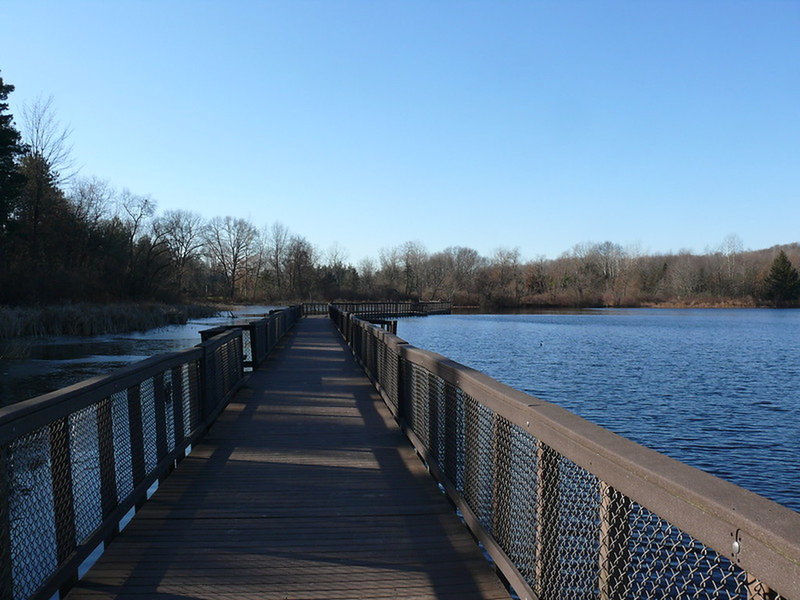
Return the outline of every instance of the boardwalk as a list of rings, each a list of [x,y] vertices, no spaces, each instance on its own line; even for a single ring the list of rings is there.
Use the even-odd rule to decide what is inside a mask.
[[[203,441],[161,487],[68,597],[93,599],[126,598],[186,599],[191,598],[269,599],[344,598],[508,598],[508,594],[398,428],[327,318],[304,318],[282,348],[252,376]]]

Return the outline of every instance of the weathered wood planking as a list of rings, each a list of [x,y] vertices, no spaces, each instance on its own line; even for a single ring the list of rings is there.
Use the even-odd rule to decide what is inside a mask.
[[[165,599],[214,598],[312,599],[383,598],[433,599],[508,598],[508,593],[448,504],[326,318],[307,318],[300,322],[281,350],[252,376],[202,442],[161,487],[71,593],[69,599],[152,598]]]

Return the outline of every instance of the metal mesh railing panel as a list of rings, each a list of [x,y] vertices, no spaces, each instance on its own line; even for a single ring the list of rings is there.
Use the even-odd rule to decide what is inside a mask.
[[[608,511],[614,514],[619,523],[615,535],[605,537],[601,557],[602,570],[608,574],[610,589],[629,598],[661,600],[677,598],[688,598],[700,600],[743,600],[752,599],[773,600],[779,598],[729,560],[668,522],[617,491],[609,488],[605,502]]]
[[[529,581],[534,581],[536,575],[537,509],[538,462],[537,457],[537,439],[503,417],[497,417],[495,425],[495,448],[497,455],[495,466],[495,487],[493,511],[493,537],[515,565],[523,577]]]
[[[228,386],[228,355],[225,349],[225,345],[222,345],[215,350],[213,354],[213,358],[215,366],[216,378],[215,376],[216,388],[215,393],[217,397],[224,397]]]
[[[172,452],[176,446],[176,440],[174,403],[180,401],[180,398],[174,398],[175,394],[178,388],[179,383],[173,381],[174,374],[171,370],[164,373],[164,388],[166,437],[167,451]]]
[[[139,386],[140,393],[141,411],[145,465],[145,473],[150,474],[155,468],[158,463],[158,454],[156,436],[156,414],[154,384],[152,379],[146,379]]]
[[[56,568],[58,561],[56,546],[56,528],[53,510],[53,484],[51,476],[49,427],[44,426],[12,442],[7,448],[9,530],[10,538],[10,559],[12,563],[13,598],[26,598],[38,588]]]
[[[129,417],[127,390],[114,394],[111,398],[112,433],[113,441],[117,498],[118,502],[122,502],[132,493],[134,488]]]
[[[383,345],[381,353],[381,373],[380,382],[387,395],[390,402],[396,411],[398,408],[398,371],[399,367],[397,354],[391,351],[387,346]]]
[[[492,500],[494,483],[493,456],[493,412],[470,396],[465,394],[464,403],[464,473],[463,496],[484,529],[488,532],[492,533]]]
[[[181,367],[183,376],[183,421],[187,434],[195,430],[200,422],[200,371],[198,362],[194,361]]]
[[[82,544],[103,521],[100,486],[100,458],[98,428],[96,407],[93,405],[71,414],[68,418],[69,426],[70,462],[75,512],[75,543]]]
[[[535,591],[544,599],[568,597],[587,600],[595,597],[599,571],[598,559],[599,537],[599,502],[598,479],[548,446],[540,443],[537,458],[538,473],[536,499],[537,536],[539,540],[537,562],[534,577],[530,583]]]
[[[430,448],[429,429],[429,403],[428,398],[429,390],[428,372],[422,368],[412,364],[408,364],[410,401],[411,412],[405,416],[411,426],[411,428],[426,448]]]
[[[445,384],[444,380],[437,376],[428,373],[428,394],[429,398],[428,409],[428,435],[430,454],[440,467],[444,463],[446,446],[445,443],[445,427],[444,429],[446,408],[445,395]]]
[[[458,492],[463,493],[464,487],[465,449],[464,404],[465,394],[458,388],[447,382],[444,389],[444,455],[444,459],[440,466],[448,479],[454,485]]]
[[[243,360],[247,362],[252,362],[254,359],[254,355],[251,337],[251,330],[247,327],[241,328],[242,334],[242,342]]]

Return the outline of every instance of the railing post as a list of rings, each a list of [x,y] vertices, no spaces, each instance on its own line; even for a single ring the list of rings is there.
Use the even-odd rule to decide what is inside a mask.
[[[173,425],[175,448],[178,448],[180,444],[184,441],[186,434],[184,422],[183,399],[184,396],[182,367],[172,367],[171,374],[172,402]]]
[[[98,431],[99,459],[100,469],[100,484],[102,515],[104,520],[109,516],[116,506],[118,501],[117,496],[116,471],[114,446],[112,408],[113,398],[105,398],[96,404],[96,416]]]
[[[63,417],[50,423],[49,429],[51,475],[56,541],[56,551],[58,564],[64,563],[76,547],[76,540],[75,517],[72,478],[68,417]]]
[[[614,600],[627,597],[630,584],[627,575],[627,570],[630,559],[629,541],[630,535],[630,504],[624,496],[612,487],[601,481],[599,485],[600,505],[599,573],[598,584],[600,595],[600,600]]]
[[[144,480],[146,474],[146,470],[143,439],[143,428],[140,389],[138,384],[127,389],[128,414],[133,488]]]
[[[443,470],[448,478],[454,486],[459,487],[460,482],[458,472],[459,442],[463,443],[463,439],[459,437],[458,416],[458,392],[455,386],[445,381],[444,392],[444,447]]]
[[[201,420],[205,425],[209,425],[208,420],[214,410],[216,402],[216,397],[217,379],[215,353],[206,345],[202,345],[201,367],[201,404],[202,408],[201,413]]]
[[[492,449],[493,465],[492,519],[492,534],[496,541],[508,552],[511,529],[514,525],[510,522],[511,516],[511,507],[507,505],[512,500],[510,496],[513,485],[511,466],[511,451],[510,447],[511,433],[511,423],[495,414],[493,421]]]
[[[770,587],[764,584],[749,573],[747,575],[747,584],[748,600],[775,600],[779,596]]]
[[[2,558],[0,562],[0,600],[13,600],[13,591],[10,519],[9,510],[10,486],[10,476],[8,460],[8,445],[0,445],[0,497],[3,501],[0,501],[0,554]]]
[[[154,410],[156,441],[156,448],[157,462],[159,462],[166,456],[168,447],[167,442],[166,409],[166,392],[163,372],[153,375]]]
[[[559,494],[559,454],[538,439],[537,445],[536,530],[536,547],[534,571],[534,590],[539,600],[560,600],[557,587],[559,576],[558,570]]]
[[[193,361],[187,364],[189,390],[189,422],[184,424],[185,432],[185,436],[188,436],[202,420],[202,415],[197,413],[202,412],[203,392],[201,378],[201,366],[197,363],[200,361]]]
[[[398,352],[397,361],[397,403],[398,419],[407,420],[406,418],[408,414],[407,405],[407,381],[406,364],[400,352]]]
[[[440,434],[441,430],[444,426],[439,417],[440,407],[439,403],[444,403],[444,399],[434,392],[438,387],[438,383],[434,374],[427,372],[427,384],[428,396],[427,400],[428,422],[428,447],[429,451],[441,468],[444,466],[444,450],[441,446],[440,441]]]

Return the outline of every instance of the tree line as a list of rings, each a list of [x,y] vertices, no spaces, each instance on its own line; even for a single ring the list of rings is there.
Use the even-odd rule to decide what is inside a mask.
[[[737,236],[730,236],[718,247],[699,255],[686,251],[664,254],[649,254],[611,242],[578,244],[557,258],[524,259],[516,248],[499,248],[488,257],[465,245],[432,252],[413,240],[381,251],[352,265],[344,248],[336,245],[324,251],[278,222],[259,227],[245,219],[225,215],[208,219],[187,210],[159,211],[151,196],[116,189],[102,178],[73,176],[68,145],[69,132],[58,125],[49,102],[38,102],[24,112],[22,132],[18,131],[6,101],[14,88],[0,80],[0,304],[19,305],[74,301],[107,302],[129,300],[154,300],[170,302],[202,299],[257,302],[350,299],[448,299],[457,304],[490,308],[529,306],[637,306],[648,305],[743,306],[796,303],[800,290],[795,264],[800,263],[800,246],[796,244],[746,252]]]

